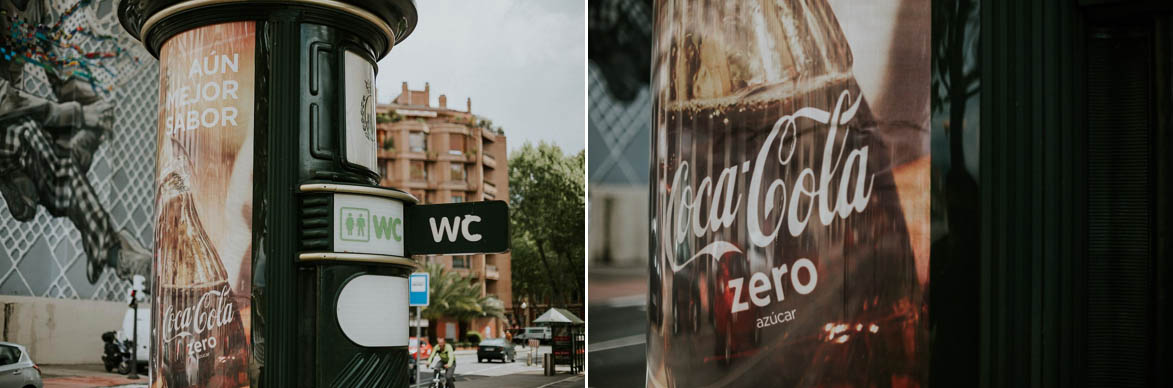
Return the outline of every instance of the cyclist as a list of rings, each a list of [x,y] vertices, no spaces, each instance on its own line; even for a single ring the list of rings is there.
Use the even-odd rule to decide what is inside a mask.
[[[436,346],[430,357],[428,364],[433,366],[437,365],[436,361],[439,361],[438,366],[443,369],[447,388],[454,388],[454,372],[456,359],[453,348],[450,344],[448,344],[445,338],[440,337]],[[435,368],[437,373],[441,369]]]

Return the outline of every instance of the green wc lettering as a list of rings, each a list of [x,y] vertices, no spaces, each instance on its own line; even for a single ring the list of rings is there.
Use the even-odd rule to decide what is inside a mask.
[[[369,209],[349,207],[342,207],[340,217],[342,226],[339,230],[341,240],[364,242],[370,241],[372,237],[377,240],[393,240],[397,242],[402,242],[402,227],[403,221],[401,217],[372,215]]]
[[[381,217],[377,215],[373,217],[372,225],[374,227],[376,239],[389,239],[393,238],[397,243],[403,240],[400,232],[402,223],[402,218],[398,218],[386,216]]]

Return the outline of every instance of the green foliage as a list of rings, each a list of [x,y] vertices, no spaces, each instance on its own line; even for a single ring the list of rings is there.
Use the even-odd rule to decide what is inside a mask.
[[[482,340],[482,334],[475,330],[471,330],[467,332],[465,337],[468,342],[473,346],[477,346]]]
[[[548,301],[561,306],[583,303],[585,279],[584,268],[585,249],[584,245],[585,185],[584,174],[585,152],[567,155],[557,146],[543,142],[535,146],[528,142],[512,154],[509,161],[509,179],[511,216],[512,284],[515,298],[527,298],[533,303],[544,303]]]
[[[396,122],[401,121],[403,117],[394,110],[391,110],[385,113],[376,113],[376,123],[380,124],[387,123],[392,123]]]
[[[482,316],[501,318],[506,320],[504,306],[504,302],[494,296],[486,296],[480,300],[481,312]]]
[[[383,149],[386,150],[394,150],[394,142],[392,137],[388,136],[389,137],[386,137],[382,145]]]
[[[480,287],[468,278],[449,270],[439,263],[430,263],[425,266],[430,276],[430,305],[422,310],[422,316],[427,319],[437,319],[441,317],[449,317],[464,321],[480,317],[495,317],[504,319],[504,312],[503,303],[495,297],[490,296],[480,297]]]
[[[453,317],[459,319],[468,319],[480,315],[481,309],[479,303],[479,297],[480,291],[479,287],[463,276],[447,269],[439,263],[429,263],[426,270],[430,275],[430,304],[421,312],[426,319],[436,319],[442,317]]]

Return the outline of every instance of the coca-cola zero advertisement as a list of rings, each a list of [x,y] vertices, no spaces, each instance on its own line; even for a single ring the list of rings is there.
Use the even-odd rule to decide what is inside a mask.
[[[233,22],[196,28],[179,34],[167,41],[161,48],[156,195],[156,225],[154,266],[151,369],[151,387],[248,387],[249,328],[251,284],[251,225],[255,22]]]
[[[657,0],[654,9],[651,241],[647,386],[652,387],[733,386],[818,387],[925,387],[928,375],[929,157],[930,4],[925,0],[864,2],[842,0],[738,1]]]

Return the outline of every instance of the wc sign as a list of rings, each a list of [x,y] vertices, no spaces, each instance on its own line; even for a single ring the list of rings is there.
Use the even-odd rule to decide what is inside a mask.
[[[377,254],[397,256],[405,256],[404,205],[402,201],[395,199],[375,196],[338,193],[334,195],[334,213],[333,232],[334,252]]]
[[[409,207],[407,211],[408,234],[412,237],[407,240],[407,249],[410,254],[464,254],[504,252],[508,250],[509,234],[508,205],[503,201],[483,201],[429,205],[418,205]]]

